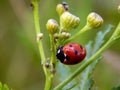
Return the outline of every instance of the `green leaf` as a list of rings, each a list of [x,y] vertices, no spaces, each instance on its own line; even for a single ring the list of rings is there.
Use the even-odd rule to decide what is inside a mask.
[[[97,33],[97,37],[95,38],[95,42],[93,52],[93,54],[99,49],[104,42],[105,40],[104,39],[106,35],[110,32],[113,26],[112,25],[108,25],[106,29],[104,30],[106,31],[101,31]]]
[[[90,60],[89,59],[93,54],[94,56],[94,54],[98,49],[99,51],[100,46],[101,47],[105,40],[104,41],[105,36],[109,33],[112,27],[112,25],[107,26],[107,29],[104,31],[102,31],[98,32],[97,37],[96,35],[94,47],[92,47],[93,42],[91,41],[86,45],[87,53],[87,55],[86,60]],[[81,76],[82,78],[80,85],[80,90],[90,90],[90,89],[92,86],[93,82],[94,83],[93,81],[91,85],[91,82],[90,82],[92,78],[91,76],[97,64],[102,58],[102,56],[101,56],[99,57],[94,61],[96,62],[94,62],[86,68],[84,72],[83,72]]]
[[[72,73],[69,66],[65,65],[61,64],[63,63],[58,63],[57,67],[59,80],[61,82],[67,78],[71,73],[72,75]],[[70,83],[65,86],[62,90],[70,90],[68,89],[76,86],[76,81],[74,80],[73,79]],[[61,74],[61,72],[62,72],[62,73]]]

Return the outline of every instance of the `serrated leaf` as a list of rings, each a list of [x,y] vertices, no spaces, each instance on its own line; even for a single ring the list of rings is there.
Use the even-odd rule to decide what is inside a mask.
[[[63,65],[62,63],[58,63],[57,67],[59,79],[60,83],[61,82],[67,78],[72,72],[71,73],[70,67],[66,66],[68,65]],[[62,90],[66,90],[71,87],[74,87],[76,84],[75,80],[73,80],[65,86]],[[62,72],[62,73],[61,74],[61,72]]]
[[[98,32],[97,37],[96,35],[95,43],[92,51],[92,41],[89,42],[86,46],[87,51],[87,55],[86,60],[90,60],[89,59],[93,54],[94,56],[94,54],[101,46],[104,42],[104,40],[105,36],[109,33],[112,27],[112,25],[109,25],[106,30],[102,32],[103,31]],[[99,61],[100,60],[103,58],[101,56],[97,58],[92,64],[88,66],[82,74],[81,76],[82,78],[80,85],[80,90],[90,90],[90,89],[92,85],[91,86],[87,86],[90,85],[89,79],[90,81],[92,73],[93,72],[95,67]]]
[[[95,42],[93,52],[93,54],[99,49],[104,42],[104,40],[105,36],[109,33],[113,26],[112,25],[108,25],[106,29],[104,30],[106,31],[101,31],[97,33],[97,37],[95,38]]]
[[[92,53],[91,54],[92,50],[92,46],[93,42],[91,41],[90,40],[86,46],[87,52],[86,60],[87,60],[91,57]]]
[[[81,75],[82,79],[81,80],[80,86],[80,90],[91,90],[88,88],[91,88],[93,83],[95,82],[92,82],[92,85],[90,81],[92,81],[89,79],[93,79],[91,77],[93,71],[95,67],[99,61],[99,59],[100,61],[102,57],[100,57],[95,60],[97,61],[93,63],[85,69],[85,70]],[[90,87],[90,85],[91,85],[91,86]]]

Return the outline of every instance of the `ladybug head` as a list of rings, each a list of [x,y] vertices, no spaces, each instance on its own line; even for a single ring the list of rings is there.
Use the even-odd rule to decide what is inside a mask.
[[[61,47],[58,47],[56,56],[58,60],[59,58],[60,62],[64,63],[64,60],[67,60],[69,57],[65,54],[64,53],[62,49],[63,49],[63,46],[59,46]]]

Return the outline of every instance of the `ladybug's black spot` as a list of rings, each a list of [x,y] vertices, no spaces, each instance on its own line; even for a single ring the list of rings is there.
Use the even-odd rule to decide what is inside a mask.
[[[83,48],[80,44],[80,48],[83,49]]]
[[[77,49],[76,51],[75,49],[74,54],[77,55],[78,53]]]
[[[70,47],[72,47],[71,43],[69,46]]]

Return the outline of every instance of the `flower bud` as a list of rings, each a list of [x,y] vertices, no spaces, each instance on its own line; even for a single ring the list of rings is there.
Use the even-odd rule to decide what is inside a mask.
[[[92,27],[98,27],[102,25],[103,24],[103,20],[101,16],[94,12],[93,12],[89,14],[87,18],[87,23]]]
[[[80,21],[80,18],[74,15],[69,12],[64,12],[60,17],[60,23],[63,31],[68,31],[75,28],[79,25]]]
[[[66,2],[62,2],[62,3],[57,5],[56,10],[60,17],[61,14],[62,16],[62,12],[63,14],[66,10],[67,12],[69,8]]]
[[[58,39],[59,38],[59,34],[57,33],[55,33],[54,36],[55,39]]]
[[[66,32],[62,32],[61,35],[62,38],[66,39],[70,37],[72,35],[70,33]]]
[[[48,31],[52,34],[56,33],[58,31],[59,27],[59,26],[56,20],[52,19],[49,19],[46,25]]]

